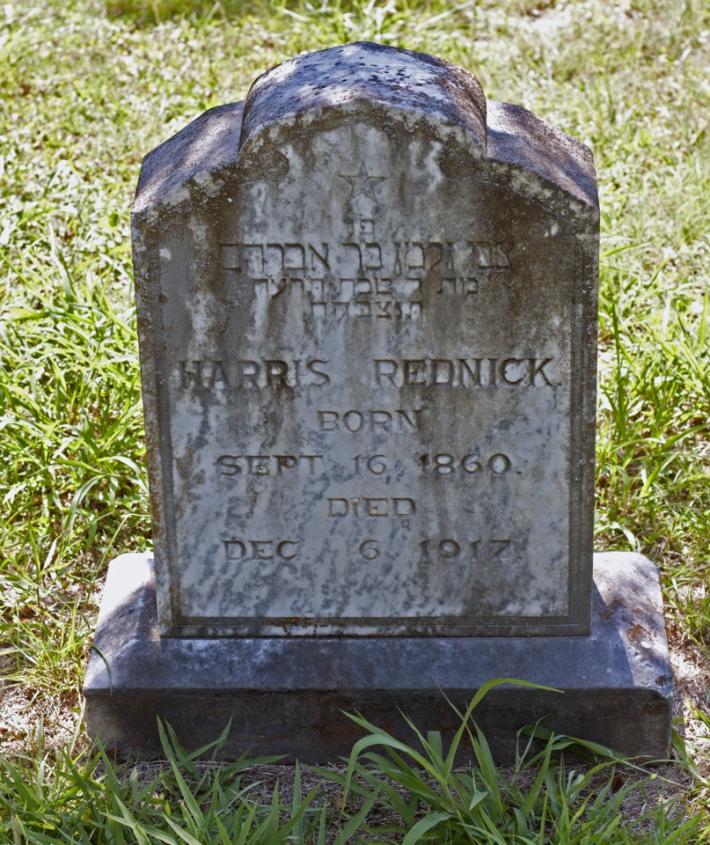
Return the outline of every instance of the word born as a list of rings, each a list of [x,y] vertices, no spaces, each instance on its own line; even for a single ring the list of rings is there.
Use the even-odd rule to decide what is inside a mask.
[[[310,455],[306,454],[292,455],[287,454],[279,455],[233,455],[225,454],[218,457],[215,463],[219,470],[218,476],[232,477],[240,475],[263,476],[281,475],[284,471],[304,469],[311,474],[316,473],[316,464],[323,459],[323,455]]]
[[[355,433],[365,430],[375,433],[379,432],[397,434],[404,434],[414,432],[419,430],[420,417],[424,409],[398,409],[391,411],[378,409],[361,411],[353,410],[344,411],[322,410],[317,410],[319,429],[323,432],[342,432]]]

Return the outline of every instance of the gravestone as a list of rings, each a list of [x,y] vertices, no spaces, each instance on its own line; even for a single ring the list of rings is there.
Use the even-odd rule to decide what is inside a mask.
[[[465,701],[488,677],[518,677],[562,688],[567,696],[506,687],[490,698],[484,725],[503,754],[520,726],[547,715],[551,726],[641,754],[662,755],[668,746],[671,683],[656,570],[640,556],[592,554],[598,223],[596,183],[590,150],[517,106],[487,101],[475,77],[437,58],[373,44],[352,44],[296,58],[260,76],[242,102],[210,110],[150,154],[143,164],[133,214],[133,244],[155,554],[123,556],[112,563],[86,684],[89,730],[124,753],[155,753],[155,715],[169,718],[189,746],[214,738],[230,716],[237,722],[225,751],[284,752],[315,760],[335,759],[357,735],[339,712],[349,709],[391,721],[397,704],[431,728],[453,722],[439,688]]]

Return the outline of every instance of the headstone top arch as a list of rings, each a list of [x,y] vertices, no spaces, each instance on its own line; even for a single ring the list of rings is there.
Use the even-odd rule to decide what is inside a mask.
[[[544,197],[545,188],[562,191],[583,205],[573,209],[578,214],[586,209],[590,218],[598,217],[598,200],[592,152],[583,144],[519,106],[487,100],[477,79],[470,73],[437,57],[369,42],[357,42],[293,58],[262,74],[252,85],[245,101],[212,108],[146,156],[138,185],[134,214],[145,214],[188,198],[179,189],[190,183],[199,184],[238,161],[242,151],[269,141],[271,134],[281,132],[290,125],[301,133],[308,124],[340,115],[387,114],[389,120],[399,120],[411,127],[426,126],[443,139],[454,138],[471,153],[531,174],[531,179],[539,181],[526,186]]]
[[[466,144],[484,154],[486,145],[486,98],[478,81],[472,74],[441,59],[421,53],[389,47],[371,42],[358,42],[296,57],[261,75],[253,84],[247,95],[241,141],[242,147],[280,124],[294,122],[301,132],[308,124],[330,116],[335,112],[361,116],[366,112],[383,112],[386,120],[402,120],[412,127],[418,123],[429,126],[443,137],[457,133],[466,139]]]

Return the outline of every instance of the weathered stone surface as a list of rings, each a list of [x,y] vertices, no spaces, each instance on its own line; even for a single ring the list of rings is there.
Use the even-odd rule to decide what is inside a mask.
[[[518,106],[488,102],[472,75],[432,57],[371,44],[354,44],[296,58],[259,77],[242,104],[214,108],[150,154],[144,163],[134,209],[133,232],[161,631],[171,635],[432,635],[583,633],[589,629],[592,551],[597,229],[599,213],[590,151]]]
[[[450,736],[458,724],[441,691],[461,706],[491,677],[517,677],[559,688],[564,695],[505,686],[490,695],[475,714],[500,760],[512,756],[516,730],[541,718],[548,728],[603,743],[629,754],[660,758],[668,755],[671,709],[671,678],[657,569],[645,558],[630,553],[595,554],[592,632],[587,637],[445,638],[225,638],[215,639],[161,638],[158,631],[151,558],[147,555],[126,555],[111,562],[96,637],[97,652],[92,653],[85,688],[89,732],[122,755],[160,756],[155,717],[167,718],[187,747],[194,748],[213,740],[231,717],[234,725],[223,755],[233,757],[240,753],[293,755],[305,761],[329,762],[347,754],[360,732],[340,711],[358,712],[404,739],[413,739],[397,710],[413,717],[421,730],[437,729]]]

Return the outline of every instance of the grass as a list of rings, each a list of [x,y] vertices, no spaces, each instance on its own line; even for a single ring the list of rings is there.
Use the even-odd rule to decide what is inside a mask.
[[[92,783],[87,797],[106,790],[107,762],[78,761],[59,753],[75,730],[57,730],[57,709],[79,724],[82,674],[106,562],[117,553],[148,548],[150,539],[127,215],[142,155],[207,107],[241,98],[256,73],[296,53],[360,38],[436,53],[475,72],[490,98],[518,102],[593,146],[603,208],[600,282],[600,389],[597,461],[597,547],[643,551],[661,567],[671,640],[684,686],[691,752],[701,759],[709,726],[701,673],[710,645],[710,482],[710,381],[707,284],[709,183],[707,117],[708,14],[701,0],[627,0],[427,2],[212,0],[14,0],[0,7],[0,577],[1,581],[0,654],[4,699],[15,702],[0,737],[8,750],[41,755],[18,765],[60,802],[80,792],[79,775]],[[44,718],[45,750],[32,739]]]
[[[115,845],[169,843],[232,845],[344,845],[349,842],[460,845],[592,845],[695,843],[709,831],[699,816],[683,818],[683,812],[661,804],[630,819],[624,817],[624,806],[645,784],[628,777],[633,768],[601,747],[548,733],[541,746],[533,747],[532,737],[521,735],[514,766],[506,773],[496,767],[487,744],[472,718],[476,705],[499,680],[493,680],[471,701],[450,744],[446,748],[439,733],[422,734],[412,723],[412,744],[403,743],[360,717],[352,716],[366,734],[354,747],[346,769],[303,770],[296,765],[286,789],[260,784],[257,773],[268,774],[269,758],[211,765],[195,758],[219,751],[229,729],[213,744],[188,755],[168,726],[159,725],[166,763],[153,774],[138,766],[117,768],[101,750],[78,761],[65,751],[50,758],[41,753],[23,764],[0,759],[0,831],[23,845],[46,845],[60,841]],[[599,761],[581,768],[557,760],[562,751],[592,752]],[[454,767],[455,754],[466,747],[474,762],[467,770]],[[304,781],[317,776],[316,784],[304,794]]]

